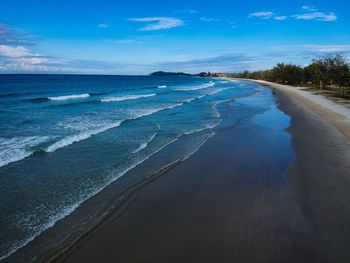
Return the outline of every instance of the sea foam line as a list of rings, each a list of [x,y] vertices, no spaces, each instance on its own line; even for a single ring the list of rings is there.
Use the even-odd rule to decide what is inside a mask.
[[[35,150],[31,149],[31,148],[36,146],[48,140],[50,138],[46,136],[41,137],[37,136],[32,136],[28,137],[16,137],[8,139],[4,138],[0,138],[0,149],[1,147],[0,156],[0,167],[8,165],[10,163],[18,161],[23,159],[33,154]]]
[[[104,132],[110,129],[119,127],[120,125],[126,121],[130,120],[134,120],[154,114],[160,111],[171,109],[183,105],[183,103],[179,103],[167,107],[155,109],[147,110],[138,110],[136,114],[135,115],[131,115],[130,117],[123,120],[120,120],[114,123],[109,124],[100,128],[68,136],[60,140],[46,148],[45,152],[53,152],[59,149],[70,145],[77,142],[85,140],[89,138],[94,135]]]
[[[214,128],[219,125],[222,121],[222,119],[218,119],[215,123],[205,125],[198,128],[197,128],[187,131],[184,132],[183,135],[188,135],[200,132],[205,130],[209,130]]]
[[[133,95],[117,96],[115,97],[104,98],[99,101],[103,102],[117,102],[129,100],[133,100],[143,98],[152,97],[158,95],[155,93],[151,94],[147,94]]]
[[[205,140],[200,144],[199,145],[197,148],[188,154],[184,156],[181,160],[182,161],[184,161],[190,157],[198,151],[209,139],[215,135],[215,132],[211,132]]]
[[[53,144],[46,148],[45,152],[53,152],[60,148],[65,147],[79,141],[85,140],[96,134],[103,132],[116,127],[120,126],[122,121],[118,121],[120,122],[113,123],[97,129],[81,133],[66,137],[63,139]]]
[[[158,130],[149,137],[147,141],[141,144],[138,148],[131,152],[133,153],[134,153],[134,154],[139,152],[146,148],[147,148],[148,144],[152,142],[159,132],[160,128],[160,127],[157,123],[158,129]]]
[[[74,99],[79,99],[86,98],[90,97],[90,94],[86,93],[84,94],[72,95],[68,95],[52,97],[48,97],[47,99],[54,101],[60,101]]]
[[[213,81],[211,81],[209,82],[201,85],[195,86],[190,86],[174,88],[174,90],[179,91],[193,91],[197,90],[206,89],[210,87],[212,87],[216,85]]]

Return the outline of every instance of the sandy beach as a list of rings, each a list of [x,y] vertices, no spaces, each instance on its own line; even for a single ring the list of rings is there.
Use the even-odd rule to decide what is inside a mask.
[[[97,227],[54,261],[59,262],[349,262],[350,258],[349,242],[350,230],[350,160],[349,123],[346,117],[319,102],[295,92],[289,87],[263,82],[262,84],[276,89],[279,109],[291,116],[291,123],[288,131],[291,135],[291,140],[295,158],[287,167],[275,165],[276,157],[279,153],[278,138],[282,135],[269,130],[254,130],[243,120],[237,124],[229,117],[225,127],[221,129],[194,155],[135,192],[124,210],[113,213]],[[234,125],[239,125],[241,129],[236,129]]]
[[[315,95],[298,87],[293,87],[265,81],[261,80],[249,80],[275,89],[277,89],[284,93],[286,93],[294,97],[304,105],[321,116],[321,117],[329,122],[334,126],[350,141],[350,109],[345,106],[335,103],[328,99],[320,95]]]

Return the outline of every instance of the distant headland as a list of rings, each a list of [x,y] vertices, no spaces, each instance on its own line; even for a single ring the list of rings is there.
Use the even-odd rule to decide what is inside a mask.
[[[180,72],[169,72],[161,71],[157,71],[152,73],[149,75],[154,76],[192,76],[191,74]]]

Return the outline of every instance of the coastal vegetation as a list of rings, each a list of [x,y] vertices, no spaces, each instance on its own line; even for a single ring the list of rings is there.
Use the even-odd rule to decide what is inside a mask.
[[[339,54],[329,55],[314,59],[310,65],[303,67],[298,65],[292,64],[278,63],[273,69],[254,71],[245,71],[238,73],[217,73],[213,74],[209,73],[203,73],[200,75],[215,76],[249,79],[263,80],[295,86],[297,85],[307,87],[333,95],[344,98],[350,99],[350,65],[343,56]]]

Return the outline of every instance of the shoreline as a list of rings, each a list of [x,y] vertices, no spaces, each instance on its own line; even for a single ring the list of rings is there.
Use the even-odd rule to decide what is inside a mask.
[[[224,258],[220,256],[219,262],[224,262],[228,255],[237,257],[239,262],[325,262],[335,259],[339,262],[348,262],[350,255],[345,246],[349,232],[344,230],[350,217],[350,210],[341,211],[337,210],[337,205],[344,206],[350,201],[350,194],[346,191],[350,185],[350,178],[345,177],[350,173],[350,167],[346,165],[350,160],[350,149],[348,140],[335,128],[295,97],[277,88],[278,107],[292,117],[291,126],[287,129],[292,135],[292,143],[296,156],[284,174],[287,187],[285,192],[271,194],[280,197],[277,208],[290,216],[274,215],[278,217],[269,220],[290,230],[272,234],[273,240],[268,240],[267,244],[250,243],[249,232],[245,232],[235,235],[239,231],[228,222],[218,225],[216,221],[203,218],[197,221],[200,226],[208,224],[207,231],[214,236],[221,233],[222,228],[229,229],[236,237],[225,243]],[[214,211],[223,213],[221,209],[217,211],[211,206],[212,202],[216,203],[217,199],[225,203],[228,197],[235,194],[223,191],[224,199],[212,196],[207,200],[207,193],[201,193],[209,206],[204,208],[202,202],[191,205],[191,212],[176,204],[177,209],[162,212],[165,207],[174,206],[172,202],[155,199],[159,194],[167,196],[161,188],[172,189],[169,183],[180,183],[178,177],[183,172],[190,176],[189,172],[197,169],[196,162],[203,163],[208,157],[211,147],[223,139],[228,137],[215,136],[211,141],[211,146],[206,145],[193,157],[137,191],[129,208],[120,218],[112,217],[61,258],[56,262],[68,262],[101,260],[108,261],[119,260],[123,262],[146,262],[151,258],[156,262],[177,262],[183,260],[200,260],[204,262],[210,262],[219,256],[215,243],[210,242],[203,248],[207,235],[193,230],[203,229],[192,224],[193,218],[205,213],[207,217],[217,215]],[[148,201],[143,199],[150,199],[154,202],[160,202],[157,217],[143,218],[146,222],[140,221],[137,215],[148,214]],[[234,202],[243,217],[247,213],[275,213],[275,208],[263,208],[264,210],[253,211]],[[181,194],[171,196],[185,207]],[[169,222],[154,225],[153,220],[159,221],[158,216]],[[270,250],[274,247],[279,247],[284,253],[280,254]],[[227,210],[233,220],[237,220],[245,225],[240,219]],[[182,214],[177,214],[176,210],[191,214],[184,219]],[[275,228],[263,219],[264,228]],[[330,185],[337,188],[339,192],[334,192],[326,188]],[[266,250],[270,251],[261,259],[260,252]],[[247,223],[258,233],[263,230]],[[285,245],[281,247],[275,243],[275,239]],[[210,175],[206,175],[210,181],[217,183]],[[110,235],[115,231],[114,235],[122,235],[119,239]],[[154,245],[163,249],[152,251]],[[176,236],[172,231],[171,225],[176,229]],[[172,249],[175,244],[182,248]],[[258,240],[265,239],[259,234]],[[161,241],[166,239],[168,246]],[[147,231],[146,224],[152,229]],[[98,246],[107,246],[106,250]],[[189,187],[181,182],[182,187]],[[304,135],[306,127],[308,136]],[[321,189],[322,195],[316,193]],[[312,195],[317,194],[316,201]],[[176,219],[168,219],[170,215]],[[321,138],[323,145],[319,146]],[[333,168],[336,164],[340,168]],[[133,226],[139,230],[129,228]],[[187,239],[192,240],[189,245]],[[317,162],[326,162],[321,165]],[[337,236],[336,242],[332,239]],[[219,217],[225,216],[219,213]],[[234,249],[237,245],[240,249]]]
[[[297,87],[270,82],[261,80],[256,80],[248,79],[246,80],[263,85],[280,91],[288,94],[295,97],[300,101],[307,107],[318,114],[323,118],[329,122],[334,126],[350,141],[350,109],[340,104],[334,102],[320,95],[315,95],[307,91],[304,91]]]

